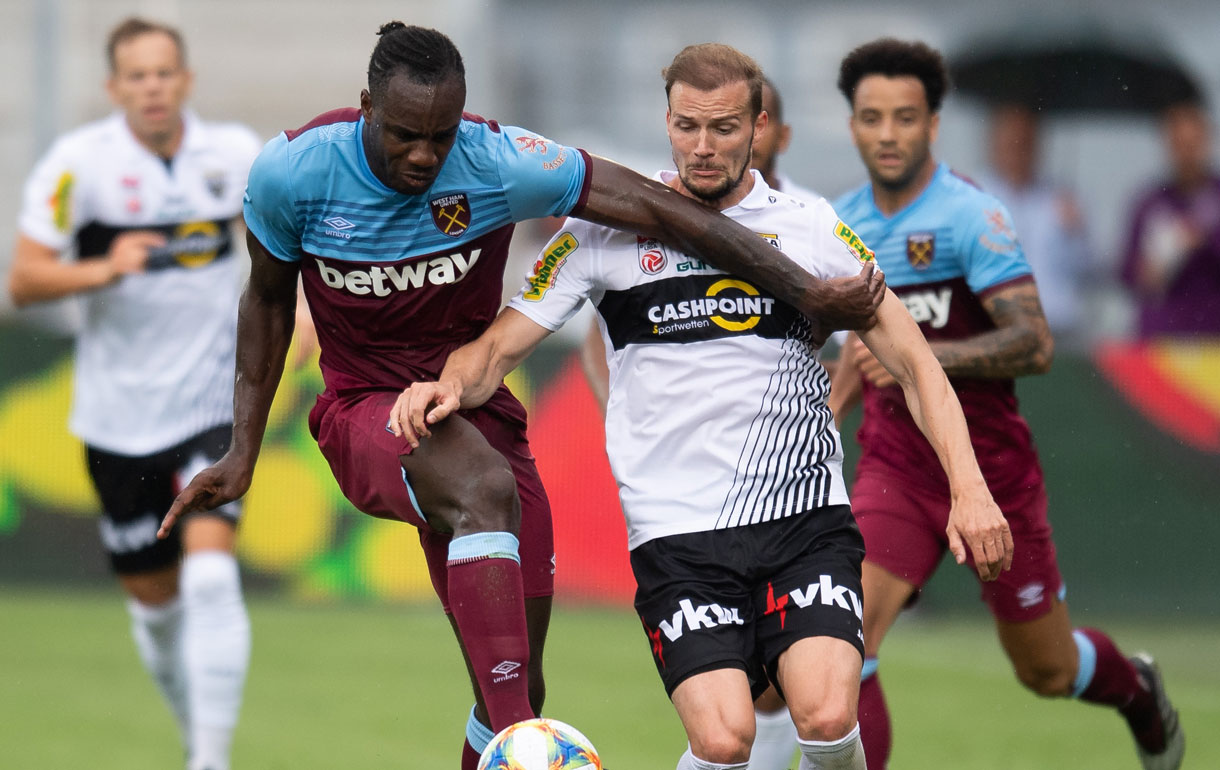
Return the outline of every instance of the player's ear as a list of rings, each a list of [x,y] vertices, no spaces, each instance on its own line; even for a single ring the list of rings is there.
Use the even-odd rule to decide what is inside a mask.
[[[784,124],[779,127],[779,138],[776,151],[776,155],[784,153],[789,145],[791,138],[791,126],[787,124]]]
[[[367,88],[361,90],[360,99],[360,107],[364,118],[367,123],[372,123],[373,105],[371,95]]]
[[[929,140],[930,144],[934,144],[936,142],[938,134],[940,118],[939,112],[931,114],[929,126]]]
[[[758,142],[765,131],[770,120],[769,114],[765,110],[761,110],[755,120],[753,135],[753,142]]]

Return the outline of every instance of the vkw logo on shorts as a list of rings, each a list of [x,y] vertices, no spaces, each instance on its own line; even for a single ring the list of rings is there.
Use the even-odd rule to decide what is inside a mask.
[[[647,275],[657,275],[667,267],[668,260],[663,247],[658,240],[637,235],[637,248],[641,270]]]
[[[442,234],[453,237],[461,236],[469,228],[471,221],[471,211],[467,195],[463,193],[454,193],[430,200],[430,208],[434,224]]]

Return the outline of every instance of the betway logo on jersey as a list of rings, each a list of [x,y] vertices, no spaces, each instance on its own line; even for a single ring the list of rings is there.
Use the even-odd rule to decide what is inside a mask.
[[[386,297],[395,292],[421,288],[426,284],[440,286],[460,282],[476,263],[482,249],[474,249],[468,257],[459,253],[398,265],[375,266],[365,269],[357,269],[345,272],[327,265],[320,259],[315,259],[321,277],[325,285],[333,289],[341,289],[358,296],[371,294],[378,297]]]
[[[931,289],[906,293],[902,295],[902,300],[913,318],[918,323],[930,323],[931,328],[938,329],[943,328],[948,322],[952,296],[952,289],[948,287],[943,287],[937,290]]]
[[[679,601],[679,610],[674,613],[670,621],[661,620],[659,627],[669,641],[676,641],[687,632],[733,624],[745,625],[737,608],[722,607],[716,603],[696,606],[687,598]]]
[[[771,316],[775,303],[773,298],[759,296],[758,290],[746,282],[735,279],[724,279],[714,283],[708,288],[704,297],[650,306],[647,312],[648,319],[654,324],[654,333],[659,335],[667,333],[662,325],[672,321],[686,321],[691,318],[691,323],[706,325],[705,318],[723,329],[735,332],[749,330],[756,326],[764,315]]]

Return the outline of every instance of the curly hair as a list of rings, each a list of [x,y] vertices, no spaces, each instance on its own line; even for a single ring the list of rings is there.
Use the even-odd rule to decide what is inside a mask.
[[[460,52],[448,37],[435,29],[407,25],[400,21],[392,21],[381,26],[378,32],[380,38],[371,55],[368,70],[368,84],[370,93],[376,97],[382,95],[391,78],[397,74],[406,74],[413,81],[425,84],[434,84],[455,76],[465,83],[465,70]]]
[[[950,79],[943,57],[938,51],[919,41],[909,42],[891,38],[884,38],[860,46],[851,51],[842,61],[837,86],[850,104],[854,104],[854,96],[859,82],[867,76],[877,74],[889,77],[913,76],[920,80],[923,85],[928,106],[931,112],[938,112],[945,94],[950,86]]]

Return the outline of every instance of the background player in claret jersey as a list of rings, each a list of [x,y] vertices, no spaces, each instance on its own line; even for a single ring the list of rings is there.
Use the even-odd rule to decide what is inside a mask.
[[[571,213],[678,243],[775,288],[804,311],[817,311],[829,326],[867,326],[884,292],[880,274],[868,269],[834,281],[817,281],[744,228],[620,166],[526,131],[463,113],[466,92],[463,59],[451,41],[438,31],[393,22],[384,26],[370,60],[368,88],[360,94],[360,108],[331,111],[268,142],[251,171],[245,207],[253,269],[240,306],[233,443],[230,451],[183,490],[166,516],[166,528],[182,513],[236,499],[248,488],[291,333],[298,278],[316,323],[326,389],[310,414],[310,427],[344,494],[363,512],[416,525],[436,590],[453,622],[475,686],[477,704],[468,720],[462,766],[471,769],[493,732],[536,713],[543,703],[542,648],[549,619],[554,567],[550,513],[525,436],[525,410],[507,390],[500,387],[485,405],[449,422],[419,451],[386,429],[390,407],[401,390],[419,379],[435,379],[448,353],[485,329],[498,310],[509,237],[517,220]]]
[[[117,113],[60,137],[27,181],[9,289],[17,305],[79,295],[86,319],[77,337],[74,393],[70,427],[86,444],[88,469],[103,507],[101,536],[128,600],[137,650],[179,720],[191,770],[226,770],[248,663],[250,634],[234,553],[237,503],[203,506],[158,542],[157,521],[187,477],[224,454],[230,436],[236,307],[240,278],[231,229],[259,139],[245,126],[204,122],[183,108],[193,82],[179,31],[160,24],[131,18],[112,30],[107,46],[110,73],[106,86]],[[76,258],[61,262],[64,251]]]
[[[590,299],[612,355],[606,448],[619,485],[637,585],[636,602],[660,675],[691,741],[678,770],[745,770],[755,732],[753,699],[770,681],[782,689],[798,727],[803,769],[864,769],[855,715],[862,656],[859,576],[862,542],[853,521],[841,472],[841,445],[825,400],[830,382],[816,359],[821,338],[804,315],[755,282],[708,266],[701,259],[645,236],[569,220],[544,251],[528,284],[481,337],[450,356],[438,383],[416,383],[400,397],[391,414],[391,427],[413,443],[436,441],[455,409],[476,407],[495,395],[504,375]],[[761,111],[761,72],[752,59],[730,47],[713,43],[684,48],[665,71],[668,133],[677,172],[660,172],[660,180],[709,209],[723,211],[822,279],[854,274],[871,255],[821,198],[806,203],[773,190],[749,166],[752,142],[764,132],[768,116]],[[895,373],[952,480],[957,503],[952,518],[956,553],[974,552],[980,572],[992,578],[1012,556],[1007,526],[989,495],[971,452],[965,422],[947,381],[907,312],[891,293],[878,309],[878,324],[862,336]]]
[[[1035,285],[1007,211],[995,200],[935,161],[930,151],[937,134],[939,108],[948,83],[941,55],[924,44],[884,39],[856,48],[842,62],[838,85],[851,106],[850,131],[868,172],[870,182],[836,201],[836,210],[875,251],[889,283],[911,311],[954,386],[969,421],[974,448],[991,491],[1011,524],[1015,545],[1013,569],[982,588],[995,619],[999,638],[1020,682],[1041,696],[1074,697],[1118,709],[1132,728],[1144,768],[1178,768],[1184,743],[1176,713],[1165,697],[1159,672],[1147,656],[1125,657],[1102,630],[1072,629],[1046,511],[1047,500],[1041,471],[1027,425],[1017,411],[1013,377],[1047,372],[1053,345]],[[943,554],[950,495],[931,448],[917,433],[901,391],[872,355],[856,341],[842,358],[830,400],[838,419],[863,395],[864,417],[859,433],[861,452],[853,493],[854,509],[867,546],[863,573],[866,662],[860,702],[861,729],[871,769],[884,768],[890,749],[889,722],[877,672],[878,650],[891,624],[933,572]]]

